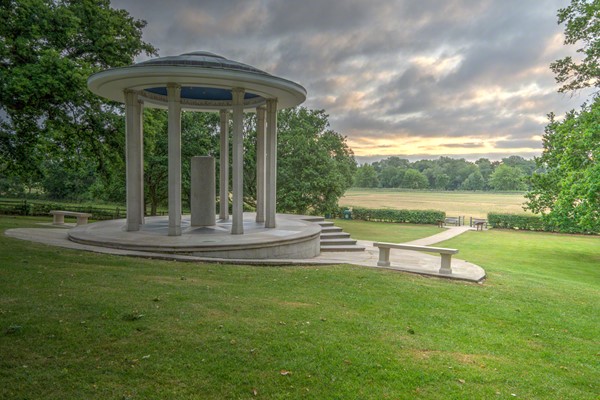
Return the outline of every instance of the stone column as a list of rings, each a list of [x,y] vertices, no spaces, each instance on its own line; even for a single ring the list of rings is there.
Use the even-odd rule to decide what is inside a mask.
[[[243,150],[243,119],[244,97],[245,92],[243,88],[232,88],[233,127],[232,165],[232,196],[233,200],[232,219],[232,234],[243,234]]]
[[[181,236],[181,214],[182,210],[181,195],[181,187],[182,183],[181,170],[181,101],[180,97],[181,89],[179,85],[170,82],[167,86],[168,110],[168,215],[169,219],[168,230],[168,236]]]
[[[136,92],[129,90],[125,90],[126,136],[126,184],[127,216],[126,231],[138,231],[144,222],[144,192],[143,179],[144,175],[143,170],[143,123],[142,102],[140,101]]]
[[[215,164],[215,158],[210,156],[194,156],[191,161],[191,194],[190,198],[191,218],[191,226],[212,226],[216,224],[216,193]]]
[[[225,221],[229,220],[229,210],[228,206],[229,192],[229,130],[228,110],[220,110],[220,211],[219,216],[220,220]]]
[[[277,99],[268,99],[266,104],[267,122],[267,131],[266,146],[267,150],[266,159],[266,179],[265,226],[267,228],[276,228],[276,190],[277,168]]]
[[[265,223],[265,160],[266,156],[265,139],[266,118],[265,111],[265,106],[261,106],[256,109],[257,116],[256,131],[257,136],[256,149],[256,223]]]

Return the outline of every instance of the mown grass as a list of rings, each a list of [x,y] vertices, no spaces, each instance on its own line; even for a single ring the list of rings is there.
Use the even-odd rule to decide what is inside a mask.
[[[525,398],[596,399],[600,390],[598,356],[599,238],[488,231],[468,233],[447,244],[460,249],[460,255],[487,268],[489,279],[482,285],[461,283],[387,271],[340,265],[332,267],[256,267],[182,263],[120,257],[65,250],[0,236],[0,398],[195,399],[304,399],[403,399]],[[33,225],[30,219],[0,217],[0,228]]]
[[[461,216],[479,218],[486,218],[489,212],[521,214],[525,213],[522,207],[525,199],[522,193],[465,192],[458,191],[454,192],[444,191],[412,191],[393,189],[349,189],[339,201],[340,205],[346,207],[387,208],[397,209],[436,210],[446,211],[447,216]]]
[[[444,231],[444,228],[439,228],[434,225],[424,225],[376,222],[371,222],[365,223],[365,221],[337,219],[334,222],[336,226],[340,227],[346,232],[351,233],[352,238],[362,240],[375,240],[385,242],[395,242],[400,243],[414,240],[425,237],[431,236]]]

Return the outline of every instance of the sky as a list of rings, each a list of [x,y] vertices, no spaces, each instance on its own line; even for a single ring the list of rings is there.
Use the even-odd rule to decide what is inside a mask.
[[[567,55],[576,55],[576,47],[563,45],[563,27],[557,24],[556,11],[570,4],[567,0],[200,0],[112,0],[112,7],[126,9],[133,18],[147,20],[143,38],[158,48],[160,57],[195,51],[209,51],[299,83],[307,89],[306,108],[326,110],[333,130],[345,136],[359,163],[370,162],[391,156],[398,156],[415,160],[449,156],[474,161],[482,156],[496,161],[513,154],[531,158],[541,153],[543,134],[549,112],[560,116],[589,100],[588,93],[560,94],[548,64]],[[138,61],[149,58],[141,55]]]

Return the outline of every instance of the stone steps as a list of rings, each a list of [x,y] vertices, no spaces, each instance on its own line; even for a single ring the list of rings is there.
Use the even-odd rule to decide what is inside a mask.
[[[321,245],[321,252],[361,252],[365,250],[365,248],[357,245]]]
[[[334,222],[322,220],[324,221],[314,221],[322,227],[320,238],[320,248],[322,252],[354,252],[365,251],[364,247],[357,245],[357,241],[351,238],[350,234],[343,232],[342,228],[334,226]]]
[[[322,232],[320,236],[321,239],[343,239],[350,238],[350,234],[345,232]]]

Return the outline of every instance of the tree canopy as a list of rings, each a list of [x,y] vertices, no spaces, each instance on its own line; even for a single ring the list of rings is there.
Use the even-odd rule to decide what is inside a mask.
[[[536,161],[540,172],[533,175],[531,183],[532,189],[526,196],[528,200],[526,207],[534,212],[542,214],[546,222],[558,230],[569,232],[600,232],[600,98],[597,92],[591,104],[584,104],[580,111],[570,111],[562,121],[558,121],[553,113],[549,114],[549,123],[546,127],[543,139],[543,154]],[[578,64],[570,56],[557,61],[550,66],[556,74],[557,82],[562,83],[561,92],[581,89],[587,87],[600,87],[600,68],[598,63],[600,54],[600,1],[572,0],[571,5],[558,11],[558,21],[565,24],[565,43],[572,44],[582,42],[583,46],[577,50],[585,56]]]
[[[142,30],[147,23],[130,17],[127,11],[112,9],[108,0],[1,0],[0,5],[0,116],[0,175],[13,177],[30,186],[48,174],[63,174],[68,170],[81,176],[88,173],[79,170],[93,168],[108,186],[114,171],[113,164],[118,164],[123,143],[122,137],[123,125],[120,105],[106,102],[89,92],[86,83],[92,73],[108,68],[129,65],[140,53],[155,54],[155,48],[142,40]],[[44,167],[50,158],[51,164]]]
[[[546,172],[534,174],[532,181],[532,189],[526,196],[528,200],[527,208],[536,213],[541,213],[549,224],[560,230],[570,232],[600,232],[600,102],[597,98],[594,103],[578,112],[570,111],[563,121],[556,121],[554,115],[550,114],[550,123],[547,127],[543,138],[544,144],[544,152],[537,162]]]
[[[356,166],[352,150],[348,146],[345,137],[329,128],[328,115],[322,110],[310,110],[303,107],[281,110],[278,114],[278,168],[277,187],[278,211],[300,213],[314,212],[322,214],[333,210],[337,205],[338,200],[352,184]]]
[[[581,60],[574,60],[572,56],[567,56],[550,64],[551,69],[556,75],[556,80],[561,86],[558,92],[566,92],[591,87],[600,87],[600,0],[572,0],[570,5],[558,11],[558,24],[565,24],[565,38],[564,43],[570,45],[580,45],[576,52],[582,55]]]

